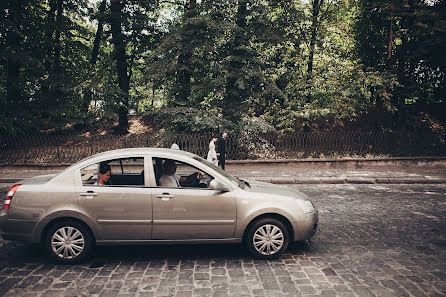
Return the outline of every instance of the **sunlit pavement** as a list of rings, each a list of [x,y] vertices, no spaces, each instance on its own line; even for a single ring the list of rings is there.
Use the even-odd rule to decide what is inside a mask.
[[[287,185],[302,191],[310,196],[319,209],[320,221],[318,233],[309,244],[294,244],[280,260],[272,261],[253,260],[240,245],[147,246],[139,247],[98,247],[90,260],[76,266],[62,266],[49,263],[38,247],[0,240],[0,293],[6,296],[218,296],[398,296],[446,296],[446,185],[356,185],[352,184],[330,185],[309,185]],[[7,188],[2,188],[0,193],[3,197]]]

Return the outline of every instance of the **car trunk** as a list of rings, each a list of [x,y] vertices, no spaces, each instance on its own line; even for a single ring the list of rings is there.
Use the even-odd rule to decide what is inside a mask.
[[[22,181],[17,182],[17,184],[27,185],[36,184],[43,184],[47,182],[53,178],[56,174],[51,174],[49,175],[42,175],[29,178],[21,180]]]

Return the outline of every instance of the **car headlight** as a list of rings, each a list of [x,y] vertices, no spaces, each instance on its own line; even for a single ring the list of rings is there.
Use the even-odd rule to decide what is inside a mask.
[[[313,203],[309,200],[304,200],[306,201],[302,201],[302,203],[305,215],[306,214],[313,213],[315,209]]]

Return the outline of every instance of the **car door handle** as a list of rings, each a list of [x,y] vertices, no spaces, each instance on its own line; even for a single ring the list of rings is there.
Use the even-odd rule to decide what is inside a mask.
[[[89,192],[84,193],[80,193],[80,196],[84,196],[88,199],[92,199],[93,197],[98,195],[98,193],[87,191]]]
[[[168,200],[175,197],[173,196],[175,195],[172,195],[168,193],[162,193],[164,194],[156,195],[156,199],[157,198],[164,200]]]

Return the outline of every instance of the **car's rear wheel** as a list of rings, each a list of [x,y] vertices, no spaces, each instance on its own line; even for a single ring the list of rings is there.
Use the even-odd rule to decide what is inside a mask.
[[[45,239],[45,247],[51,258],[62,264],[70,264],[78,262],[88,256],[91,251],[93,244],[92,237],[87,229],[81,224],[76,221],[68,221],[57,222],[48,229]]]
[[[245,243],[249,252],[255,257],[259,259],[278,259],[288,247],[289,239],[289,234],[287,228],[280,220],[273,218],[263,218],[250,225],[245,238]]]

